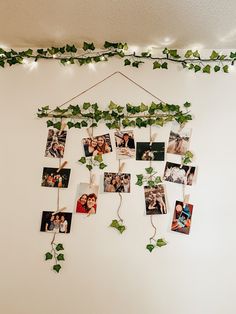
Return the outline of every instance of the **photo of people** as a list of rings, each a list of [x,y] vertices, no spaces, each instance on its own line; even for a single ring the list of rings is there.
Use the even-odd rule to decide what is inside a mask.
[[[190,138],[191,134],[191,129],[184,129],[180,130],[171,130],[168,143],[167,152],[168,153],[173,154],[184,155],[187,151],[189,147]]]
[[[191,220],[192,216],[193,206],[192,204],[182,204],[184,203],[180,201],[176,201],[174,213],[172,223],[171,230],[174,231],[186,234],[189,234],[191,225]]]
[[[196,168],[191,166],[177,164],[175,163],[167,162],[165,167],[163,179],[170,182],[183,184],[192,186],[193,182]]]
[[[87,183],[80,183],[78,186],[77,190],[76,201],[76,213],[91,214],[95,214],[97,209],[97,199],[98,191],[99,187],[96,185],[91,185]]]
[[[67,212],[63,212],[55,213],[51,211],[43,211],[42,213],[42,217],[40,231],[45,232],[62,233],[67,234],[65,233],[70,233],[72,216],[72,213]]]
[[[146,142],[137,142],[136,153],[136,160],[151,161],[149,160],[160,161],[164,161],[165,157],[165,143],[163,142],[152,142],[154,143]]]
[[[86,157],[100,155],[112,152],[112,149],[110,136],[109,134],[105,134],[105,135],[98,136],[91,138],[83,138],[83,141],[82,139],[85,155]]]
[[[104,192],[124,193],[130,193],[130,182],[131,176],[130,174],[122,173],[111,173],[105,172],[104,175]]]
[[[146,214],[149,215],[161,214],[165,214],[167,213],[167,209],[166,202],[164,185],[162,184],[157,184],[159,185],[153,187],[145,186],[144,187],[145,200],[146,208]]]
[[[127,159],[134,158],[135,156],[135,144],[133,131],[119,131],[115,133],[116,153],[117,159]]]
[[[68,187],[69,179],[71,170],[69,169],[64,168],[62,169],[58,172],[58,168],[52,168],[44,167],[43,170],[41,186],[46,187],[66,188]]]
[[[60,132],[59,130],[49,129],[48,132],[47,142],[46,144],[45,157],[59,158],[63,158],[64,154],[67,131],[62,131]]]

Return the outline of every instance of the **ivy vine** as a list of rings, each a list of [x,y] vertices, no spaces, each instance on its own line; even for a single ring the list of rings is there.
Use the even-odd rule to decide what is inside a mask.
[[[125,106],[118,105],[111,101],[107,110],[104,110],[99,107],[97,103],[92,104],[88,102],[84,103],[81,105],[70,105],[66,108],[63,109],[59,107],[51,110],[49,106],[44,106],[38,109],[37,117],[42,118],[50,118],[47,122],[47,127],[53,127],[60,130],[62,123],[62,119],[68,119],[67,125],[69,129],[74,127],[78,129],[92,127],[90,128],[97,127],[99,122],[104,122],[109,129],[119,129],[121,125],[123,128],[130,127],[137,127],[141,128],[153,125],[162,126],[171,121],[176,121],[181,125],[186,123],[190,120],[193,120],[188,108],[192,105],[188,102],[184,102],[182,109],[179,105],[163,103],[162,102],[158,103],[152,102],[149,106],[142,103],[140,105],[136,106],[129,104]]]
[[[64,249],[63,244],[59,243],[57,245],[54,241],[55,237],[54,237],[51,243],[51,251],[46,253],[45,254],[45,261],[54,259],[54,261],[53,270],[59,273],[62,267],[60,263],[60,262],[65,260],[64,255],[61,251],[65,250]]]
[[[7,64],[11,66],[18,64],[24,64],[26,60],[32,60],[36,62],[39,60],[57,60],[63,65],[73,64],[84,65],[91,63],[105,62],[116,56],[124,60],[124,66],[131,66],[137,68],[146,61],[151,61],[153,69],[168,69],[169,63],[175,63],[180,64],[183,68],[197,72],[207,73],[223,71],[225,73],[229,73],[229,65],[234,65],[236,58],[236,52],[233,51],[228,54],[223,54],[214,50],[210,53],[208,57],[203,57],[198,50],[190,50],[190,49],[180,53],[177,49],[164,48],[163,52],[156,55],[154,55],[148,51],[137,53],[133,50],[131,53],[127,43],[114,43],[106,41],[102,47],[95,47],[94,43],[85,42],[81,45],[71,45],[67,44],[61,47],[53,47],[34,50],[30,48],[26,50],[18,51],[11,49],[6,50],[0,47],[0,67],[4,68]]]

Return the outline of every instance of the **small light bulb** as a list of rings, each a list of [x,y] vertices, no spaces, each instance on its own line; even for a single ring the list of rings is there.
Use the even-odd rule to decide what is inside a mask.
[[[104,55],[103,57],[102,55],[100,58],[101,61],[104,61],[105,59]]]
[[[54,54],[51,56],[55,59],[57,56],[58,55]]]

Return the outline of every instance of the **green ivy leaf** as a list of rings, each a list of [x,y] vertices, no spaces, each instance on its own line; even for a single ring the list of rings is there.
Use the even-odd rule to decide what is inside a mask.
[[[187,50],[185,54],[185,58],[189,58],[193,55],[193,51],[191,50]]]
[[[180,54],[179,56],[176,49],[172,49],[174,50],[169,50],[169,52],[170,56],[176,59],[179,59],[180,58]]]
[[[220,66],[216,65],[214,67],[214,71],[216,72],[220,71],[221,67],[220,69]]]
[[[66,260],[64,258],[64,254],[60,253],[62,254],[60,254],[57,256],[57,260],[64,260],[62,261]]]
[[[147,251],[148,249],[150,253],[152,252],[155,247],[153,244],[148,244],[146,247]]]
[[[57,122],[56,123],[55,122],[53,126],[55,126],[53,127],[59,130],[61,129],[61,122]]]
[[[213,60],[218,58],[219,57],[219,53],[218,53],[214,50],[213,50],[210,56],[210,59]]]
[[[155,186],[155,182],[152,180],[148,180],[148,182],[147,182],[149,187],[154,187]]]
[[[49,252],[48,251],[45,255],[45,260],[49,260],[53,258],[53,255]]]
[[[110,103],[108,107],[111,111],[112,110],[117,109],[117,104],[113,103],[115,102],[110,101]]]
[[[195,73],[201,70],[201,66],[197,65],[195,65],[194,68]]]
[[[64,250],[64,248],[62,244],[60,243],[58,244],[57,244],[55,249],[58,250],[56,251]]]
[[[147,174],[151,174],[153,171],[154,170],[153,167],[147,167],[149,168],[145,168],[145,169],[147,173]]]
[[[200,55],[197,49],[194,53],[193,51],[193,56],[196,58],[200,58]]]
[[[167,245],[167,242],[162,238],[161,238],[157,240],[156,243],[157,246],[160,247]]]
[[[163,62],[161,66],[162,69],[168,69],[168,65],[167,62]]]
[[[103,163],[100,163],[99,167],[100,169],[104,169],[107,165]]]
[[[90,172],[93,168],[93,166],[91,165],[86,165],[87,168]]]
[[[155,179],[155,185],[161,183],[162,181],[160,176],[157,176]]]
[[[116,220],[112,220],[112,224],[111,222],[110,227],[116,228],[116,230],[119,226],[119,224],[118,220],[114,219]]]
[[[84,103],[83,105],[83,109],[86,110],[91,107],[91,104],[89,103]]]
[[[84,120],[82,121],[81,122],[81,126],[83,127],[87,127],[88,125],[88,123]]]
[[[79,160],[80,163],[85,164],[86,162],[86,158],[85,157],[81,157]]]
[[[84,51],[89,50],[95,50],[95,47],[93,43],[89,43],[85,42],[84,41],[83,48]]]
[[[80,130],[81,126],[80,122],[76,122],[74,125],[75,128],[79,128]]]
[[[230,66],[227,65],[223,66],[222,70],[223,68],[223,72],[228,73],[229,69],[229,67]]]
[[[61,268],[60,264],[56,264],[53,266],[53,270],[55,270],[58,274]]]
[[[211,66],[210,65],[206,65],[203,69],[203,71],[202,69],[203,73],[207,73],[210,74],[211,68]]]
[[[140,108],[140,112],[144,112],[148,110],[148,106],[142,103],[141,102]]]
[[[70,121],[69,122],[68,120],[67,125],[69,129],[73,127],[74,127],[74,123]]]
[[[156,60],[153,64],[153,69],[160,69],[161,68],[161,64],[157,61]]]
[[[125,59],[124,61],[124,65],[127,66],[131,64],[131,61],[129,59]]]
[[[183,106],[186,108],[189,108],[191,105],[191,103],[187,102],[185,102]]]
[[[96,155],[95,157],[94,155],[94,160],[99,162],[100,164],[103,160],[102,155]]]
[[[118,231],[122,234],[126,229],[127,228],[123,225],[119,225],[117,229],[118,229]]]
[[[53,126],[53,122],[51,120],[47,120],[46,124],[47,122],[47,127]]]

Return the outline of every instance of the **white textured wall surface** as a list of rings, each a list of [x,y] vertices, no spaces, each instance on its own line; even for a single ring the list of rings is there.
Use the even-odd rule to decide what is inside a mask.
[[[95,71],[87,67],[61,66],[55,62],[39,62],[38,67],[31,71],[21,66],[0,70],[1,152],[0,156],[1,174],[0,186],[1,204],[0,252],[1,256],[0,277],[0,313],[11,314],[71,313],[92,314],[173,314],[235,314],[235,272],[235,180],[236,176],[235,163],[235,73],[208,75],[190,73],[173,66],[167,71],[153,71],[147,63],[140,70],[124,68],[118,60],[96,65]],[[132,190],[130,195],[125,195],[121,212],[128,230],[121,235],[107,227],[113,218],[119,200],[118,195],[99,193],[97,214],[89,218],[74,213],[71,234],[57,236],[65,246],[66,260],[59,275],[50,270],[51,263],[43,260],[43,255],[50,247],[51,235],[39,231],[42,210],[54,210],[56,203],[56,190],[40,187],[43,166],[57,166],[57,161],[44,157],[47,129],[44,120],[36,118],[37,108],[46,104],[58,105],[118,69],[148,89],[166,102],[182,104],[186,101],[192,102],[192,110],[195,118],[190,124],[193,129],[190,149],[196,154],[195,163],[198,168],[197,184],[187,190],[191,193],[190,201],[194,206],[191,234],[187,236],[169,231],[175,200],[181,198],[181,186],[166,182],[169,208],[167,215],[155,217],[159,235],[167,239],[168,245],[150,254],[144,247],[152,231],[149,218],[144,213],[144,198],[142,188],[135,185],[135,174],[140,174],[149,163],[130,161],[126,162],[125,171],[132,173]],[[97,102],[105,107],[110,100],[123,104],[129,102],[135,104],[152,102],[151,97],[121,77],[116,76],[79,98],[78,103],[85,101]],[[86,169],[78,164],[77,160],[82,154],[81,138],[86,135],[86,131],[70,129],[64,157],[72,170],[69,188],[61,191],[61,204],[67,206],[68,211],[74,212],[76,187],[79,182],[87,182],[89,177]],[[167,141],[171,123],[163,128],[154,128],[158,135],[158,140]],[[110,171],[117,170],[118,164],[114,153],[104,157]],[[135,130],[136,140],[148,140],[148,130]],[[163,174],[164,163],[155,162],[156,168]],[[96,170],[96,181],[101,184],[101,172]],[[100,134],[108,130],[102,126],[94,131]],[[169,155],[168,160],[175,160]]]

